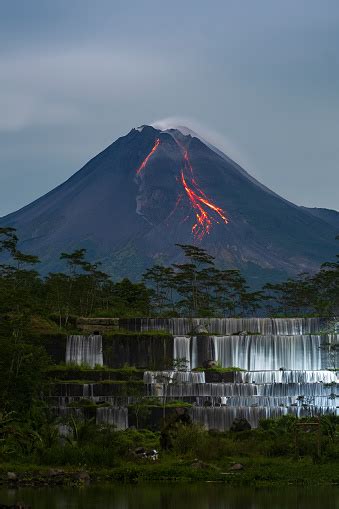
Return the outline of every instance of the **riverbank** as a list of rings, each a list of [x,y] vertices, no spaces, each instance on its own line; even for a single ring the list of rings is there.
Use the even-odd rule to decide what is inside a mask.
[[[190,461],[182,460],[140,464],[132,463],[126,463],[117,467],[104,469],[98,468],[74,467],[57,468],[18,464],[1,464],[0,469],[0,485],[12,487],[33,486],[75,486],[102,483],[118,483],[179,482],[211,482],[220,483],[232,486],[299,486],[314,486],[339,485],[339,463],[335,461],[323,463],[313,463],[311,459],[307,458],[299,460],[260,457],[255,459],[228,459],[218,464],[206,463],[198,460]]]

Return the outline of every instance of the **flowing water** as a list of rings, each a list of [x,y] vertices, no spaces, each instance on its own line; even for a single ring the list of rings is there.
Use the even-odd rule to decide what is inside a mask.
[[[293,487],[283,488],[265,488],[233,487],[212,483],[170,485],[161,483],[157,485],[106,485],[75,488],[21,488],[20,490],[0,488],[0,504],[12,504],[21,502],[35,509],[178,509],[312,509],[339,509],[339,489],[335,487],[297,488]]]
[[[325,320],[300,318],[282,319],[259,318],[225,319],[216,318],[202,319],[173,318],[169,319],[143,319],[127,320],[127,328],[144,331],[155,329],[166,330],[173,333],[173,361],[180,361],[175,369],[168,371],[144,371],[144,395],[169,401],[178,399],[193,405],[189,412],[193,421],[201,424],[208,429],[228,430],[236,418],[246,418],[253,427],[257,427],[260,419],[280,417],[289,413],[297,416],[339,414],[339,393],[336,373],[332,368],[339,365],[338,356],[332,346],[339,343],[339,334],[324,334]],[[58,405],[55,410],[58,416],[77,415],[86,418],[91,409],[77,409],[66,406],[82,399],[89,399],[94,403],[91,416],[95,414],[96,422],[115,425],[118,430],[125,429],[129,426],[128,405],[134,402],[133,395],[121,384],[59,384],[58,393],[52,396]],[[103,350],[102,337],[98,335],[86,336],[68,336],[66,348],[66,362],[94,366],[103,364]],[[196,367],[212,363],[224,368],[237,367],[243,370],[232,373],[208,373],[207,384],[205,373],[192,371]],[[110,405],[106,407],[95,405],[104,402]]]
[[[241,407],[237,406],[205,407],[193,407],[189,411],[193,422],[201,424],[205,428],[209,430],[214,430],[223,431],[230,428],[236,418],[242,418],[248,421],[252,428],[257,428],[261,419],[272,419],[281,417],[285,415],[290,414],[300,417],[324,415],[336,415],[337,413],[335,408],[327,406],[323,407],[306,407],[299,406],[282,407],[278,406],[274,407],[264,406],[245,406]]]
[[[102,407],[96,409],[96,424],[107,424],[114,425],[117,430],[124,430],[128,428],[128,409],[123,407]]]
[[[102,335],[93,335],[89,336],[79,335],[72,335],[67,338],[66,349],[66,363],[82,364],[86,364],[94,368],[96,365],[103,366]]]
[[[219,362],[222,366],[236,366],[248,370],[276,370],[282,368],[292,370],[318,370],[322,368],[321,357],[321,341],[322,337],[318,335],[296,335],[292,336],[276,335],[265,336],[252,335],[248,336],[213,336],[212,339],[214,345],[215,361]]]
[[[240,372],[236,373],[236,378],[238,382],[247,383],[268,384],[281,383],[285,384],[294,383],[319,383],[330,384],[336,381],[337,377],[335,372],[327,370],[267,370],[265,371],[254,371]]]
[[[143,331],[156,330],[165,330],[174,335],[185,335],[195,333],[204,329],[210,334],[228,335],[243,332],[265,335],[292,335],[315,334],[326,327],[326,320],[319,318],[191,318],[175,318],[161,319],[143,318],[129,320],[123,325],[132,330],[139,330]]]
[[[339,362],[339,355],[333,351],[335,358],[331,355],[329,345],[334,345],[339,342],[339,335],[331,334],[321,335],[317,334],[271,335],[252,335],[186,336],[174,336],[173,359],[186,359],[188,369],[192,369],[211,359],[224,367],[235,366],[249,371],[280,370],[301,370],[314,371],[331,368]]]
[[[205,372],[179,371],[173,371],[145,371],[143,379],[145,384],[167,383],[176,384],[205,384]]]

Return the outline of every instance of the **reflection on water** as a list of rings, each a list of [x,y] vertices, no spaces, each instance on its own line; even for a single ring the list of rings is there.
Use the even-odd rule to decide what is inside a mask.
[[[106,485],[77,488],[22,488],[18,490],[0,488],[0,504],[12,504],[20,502],[30,506],[34,509],[158,509],[281,509],[339,509],[339,488],[334,487],[318,488],[296,488],[292,487],[275,489],[257,489],[241,487],[237,488],[213,483],[206,483],[198,485],[180,484],[165,484],[136,486]]]

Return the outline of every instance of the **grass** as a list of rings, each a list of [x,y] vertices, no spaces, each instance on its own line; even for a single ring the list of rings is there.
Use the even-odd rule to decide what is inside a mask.
[[[131,483],[156,482],[201,482],[211,481],[233,486],[272,487],[287,486],[322,486],[339,485],[339,466],[338,462],[315,464],[307,458],[297,460],[256,457],[250,461],[235,457],[225,458],[224,463],[217,466],[205,462],[201,467],[197,468],[192,460],[179,459],[168,455],[160,457],[160,461],[156,463],[144,461],[126,461],[122,463],[110,466],[100,465],[92,466],[83,462],[83,455],[74,455],[74,460],[80,463],[72,465],[67,464],[67,458],[60,462],[63,456],[54,457],[55,462],[53,469],[60,472],[59,476],[51,476],[51,466],[26,463],[2,463],[0,467],[0,480],[2,484],[7,482],[7,471],[16,472],[20,480],[20,485],[30,485],[63,484],[68,485],[79,484],[78,473],[86,470],[89,474],[92,482],[108,482]],[[240,471],[230,471],[231,465],[240,461],[245,468]],[[111,458],[107,453],[107,461]],[[49,459],[53,459],[52,454]]]
[[[89,381],[88,379],[80,380],[82,379],[66,380],[62,379],[58,380],[56,378],[53,382],[53,383],[58,384],[82,385],[87,384],[90,382],[91,384],[100,385],[100,384],[105,385],[140,385],[144,385],[142,380],[114,380],[106,379],[108,380]]]
[[[135,366],[127,366],[120,368],[110,368],[106,366],[97,365],[93,368],[86,364],[64,363],[60,363],[62,364],[51,365],[47,367],[46,372],[63,371],[88,371],[93,372],[93,370],[98,371],[102,371],[108,373],[123,373],[130,374],[143,372],[144,370],[136,368]]]
[[[62,444],[59,439],[48,443],[42,447],[40,441],[36,443],[35,449],[26,449],[14,455],[9,447],[7,454],[0,448],[0,483],[6,480],[6,471],[17,472],[22,483],[53,484],[55,478],[48,475],[48,468],[61,470],[61,483],[78,482],[72,475],[80,470],[88,471],[93,481],[101,480],[124,482],[171,481],[212,481],[233,485],[269,486],[302,485],[330,485],[339,483],[338,440],[334,434],[332,438],[323,431],[321,437],[321,457],[317,456],[317,436],[313,433],[300,434],[298,453],[295,449],[293,427],[296,422],[294,418],[289,417],[270,421],[265,421],[265,425],[257,430],[236,433],[228,432],[207,432],[197,425],[186,426],[178,424],[165,429],[171,445],[169,450],[161,450],[160,443],[163,436],[157,431],[129,429],[125,431],[115,431],[113,427],[101,425],[97,427],[93,421],[85,422],[77,422],[77,435]],[[160,452],[158,462],[150,462],[135,455],[134,451],[139,446],[147,450],[156,449]],[[244,465],[242,470],[234,471],[230,469],[235,462]],[[91,409],[90,402],[82,401],[83,407]],[[328,419],[323,418],[323,425],[328,424]],[[337,420],[332,419],[333,426]],[[177,406],[176,402],[170,404]]]
[[[104,339],[107,338],[114,336],[134,336],[138,337],[143,336],[152,336],[156,337],[158,336],[162,337],[173,338],[173,335],[168,332],[169,331],[161,330],[138,331],[132,331],[127,329],[121,328],[118,329],[109,331],[110,332],[105,332],[104,337]]]
[[[232,372],[236,372],[247,371],[243,369],[238,367],[230,366],[232,367],[213,366],[214,367],[206,368],[200,367],[192,369],[194,370],[192,371],[199,372],[210,372],[221,373]]]
[[[145,406],[149,408],[164,408],[162,407],[169,408],[188,408],[192,407],[192,404],[179,400],[174,400],[166,402],[164,406],[161,400],[162,399],[156,400],[155,399],[151,402],[147,402],[147,399],[145,402]]]
[[[81,399],[78,401],[67,404],[67,407],[72,408],[97,408],[108,407],[112,406],[109,403],[105,402],[100,403],[96,403],[91,400],[85,399]]]
[[[59,369],[53,367],[46,372],[46,377],[49,383],[76,383],[80,384],[121,383],[130,383],[135,382],[142,383],[143,379],[143,370],[121,369],[91,370],[83,369]]]

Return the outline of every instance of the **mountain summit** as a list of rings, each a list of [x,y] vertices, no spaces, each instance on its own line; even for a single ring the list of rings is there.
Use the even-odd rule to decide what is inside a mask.
[[[16,227],[24,250],[38,255],[41,259],[43,272],[59,269],[59,252],[85,247],[91,260],[101,260],[104,269],[117,278],[122,276],[139,277],[146,267],[154,263],[173,263],[179,254],[175,243],[196,243],[214,255],[220,267],[238,267],[251,274],[294,274],[306,270],[316,270],[321,262],[334,256],[336,227],[326,214],[315,214],[305,208],[297,206],[280,197],[258,182],[237,164],[215,147],[206,142],[195,133],[184,127],[162,130],[146,125],[130,131],[91,160],[68,180],[39,199],[18,211],[0,219],[0,225]]]

